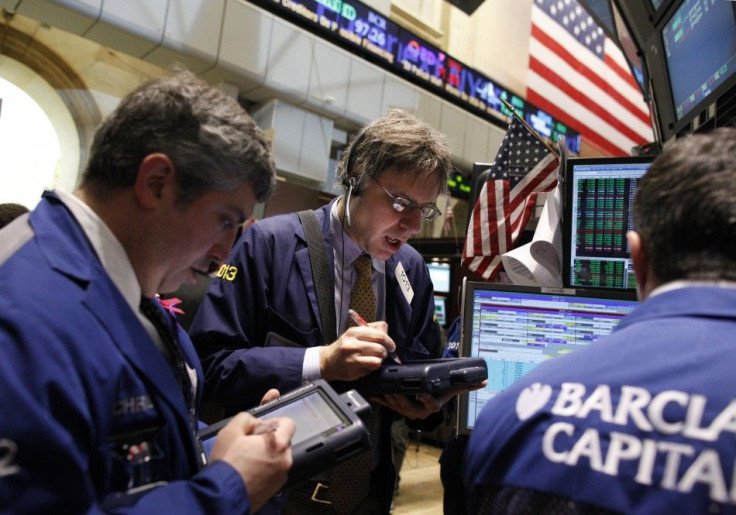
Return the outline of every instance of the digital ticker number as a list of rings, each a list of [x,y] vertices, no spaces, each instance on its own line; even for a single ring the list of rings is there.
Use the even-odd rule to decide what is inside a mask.
[[[372,10],[360,2],[350,3],[340,0],[260,0],[250,0],[255,3],[270,7],[276,4],[298,18],[335,38],[384,65],[408,75],[448,97],[498,119],[513,115],[500,100],[503,99],[510,102],[541,135],[555,141],[558,135],[566,135],[568,147],[575,153],[579,152],[580,136],[548,114],[526,105],[522,99],[510,93],[483,75]]]
[[[398,40],[395,35],[390,34],[389,22],[382,16],[360,4],[352,4],[338,0],[276,0],[283,6],[309,20],[317,23],[324,29],[336,34],[343,40],[364,49],[384,61],[394,64],[394,57],[393,52]]]
[[[366,38],[375,44],[385,48],[386,43],[385,20],[381,17],[369,12],[367,22],[360,18],[355,20],[354,27],[355,32],[359,35]]]

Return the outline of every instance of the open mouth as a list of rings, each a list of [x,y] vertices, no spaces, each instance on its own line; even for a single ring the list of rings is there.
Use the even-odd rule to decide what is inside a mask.
[[[385,239],[390,248],[395,252],[396,251],[400,248],[403,243],[403,240],[399,239],[391,238],[387,236]]]

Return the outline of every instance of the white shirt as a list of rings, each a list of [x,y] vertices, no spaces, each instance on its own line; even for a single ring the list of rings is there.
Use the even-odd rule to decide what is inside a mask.
[[[164,346],[157,331],[151,322],[140,312],[139,307],[142,291],[132,264],[124,247],[103,220],[86,204],[72,194],[58,189],[54,191],[63,203],[71,212],[79,224],[92,245],[104,269],[161,352],[165,354]],[[197,377],[196,370],[187,363],[187,369],[191,384],[195,392],[197,387]]]

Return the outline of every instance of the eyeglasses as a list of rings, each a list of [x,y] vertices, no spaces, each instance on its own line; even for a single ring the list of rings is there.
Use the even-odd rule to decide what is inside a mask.
[[[374,177],[373,179],[392,200],[392,208],[399,213],[408,213],[417,209],[421,210],[423,220],[428,221],[434,220],[442,214],[434,203],[418,204],[413,200],[403,197],[394,195],[387,191]]]

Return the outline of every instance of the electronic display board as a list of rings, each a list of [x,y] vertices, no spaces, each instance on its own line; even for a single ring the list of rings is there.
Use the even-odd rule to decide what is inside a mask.
[[[573,153],[580,153],[580,135],[568,127],[499,85],[484,75],[401,27],[357,0],[346,1],[342,0],[250,0],[261,7],[280,13],[319,35],[344,46],[354,53],[398,74],[472,112],[503,126],[512,114],[503,104],[501,99],[508,102],[543,136],[556,141],[559,134],[565,135],[568,146]]]
[[[678,122],[688,116],[692,110],[704,103],[719,86],[729,83],[729,77],[736,72],[736,3],[719,0],[684,0],[662,28],[662,36],[675,115]]]

